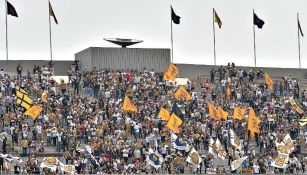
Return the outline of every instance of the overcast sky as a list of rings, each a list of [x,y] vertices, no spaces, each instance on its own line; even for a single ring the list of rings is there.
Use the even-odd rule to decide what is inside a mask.
[[[255,9],[256,14],[266,22],[263,29],[256,29],[257,57],[258,66],[289,67],[298,67],[297,25],[296,14],[300,12],[300,20],[303,31],[307,36],[307,0],[301,0],[50,0],[59,22],[57,26],[52,20],[53,48],[54,60],[74,60],[74,54],[90,46],[107,47],[118,47],[103,40],[103,38],[116,37],[140,39],[145,41],[133,47],[170,48],[170,4],[181,18],[181,25],[174,25],[174,62],[181,63],[204,64],[213,64],[212,8],[215,8],[223,23],[221,30],[216,27],[217,64],[225,64],[229,62],[234,62],[238,65],[254,66],[253,55],[253,49],[252,10]],[[19,18],[8,16],[9,40],[9,59],[49,59],[48,0],[8,0],[16,8]],[[5,60],[5,23],[4,0],[0,4],[0,52],[0,59]],[[301,50],[302,66],[307,68],[307,37],[301,39]]]

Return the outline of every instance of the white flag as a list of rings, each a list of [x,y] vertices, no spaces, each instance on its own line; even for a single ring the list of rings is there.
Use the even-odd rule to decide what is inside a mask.
[[[281,154],[283,153],[279,154],[278,154],[277,158],[273,161],[271,166],[279,168],[283,168],[284,169],[288,167],[288,164],[289,158],[287,154]]]
[[[232,146],[233,146],[237,149],[241,150],[242,146],[241,147],[241,143],[239,139],[236,135],[232,129],[230,129],[230,139]]]
[[[202,160],[198,153],[195,149],[196,148],[192,148],[192,149],[189,154],[188,159],[187,157],[186,161],[192,164],[198,168],[200,167],[199,165],[202,161]]]
[[[231,162],[231,171],[233,171],[240,167],[242,165],[243,161],[247,159],[249,157],[247,156],[240,158]]]

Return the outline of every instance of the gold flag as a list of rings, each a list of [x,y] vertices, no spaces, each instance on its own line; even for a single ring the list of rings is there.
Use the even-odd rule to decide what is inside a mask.
[[[187,101],[191,100],[191,96],[186,90],[183,86],[178,87],[180,88],[175,92],[175,97],[178,101],[179,100],[185,99]]]
[[[214,119],[215,120],[220,120],[219,116],[217,115],[217,111],[213,104],[209,102],[206,104],[208,104],[209,112],[210,117]]]
[[[132,103],[128,96],[125,96],[124,102],[123,105],[123,110],[126,111],[130,111],[135,112],[137,110],[136,106]]]
[[[33,106],[24,113],[26,115],[28,115],[32,117],[34,121],[37,117],[42,111],[43,110],[42,107],[35,105]]]
[[[159,117],[163,120],[168,121],[170,119],[170,115],[169,111],[163,108],[161,108],[159,113]]]
[[[228,115],[229,113],[225,111],[222,111],[224,110],[220,107],[218,107],[217,113],[218,117],[223,119],[226,120],[227,120]]]
[[[255,135],[254,133],[260,133],[259,125],[261,121],[256,115],[253,109],[254,108],[250,108],[249,112],[248,123],[248,129],[250,132],[251,139],[254,139]]]
[[[242,120],[244,117],[245,109],[243,108],[235,107],[234,109],[233,118],[235,119]]]
[[[292,98],[290,99],[290,103],[295,110],[300,114],[303,114],[304,112],[297,104],[295,100]]]
[[[175,133],[179,133],[180,132],[179,127],[183,122],[182,121],[178,116],[173,113],[170,118],[166,126],[172,130],[174,134]]]
[[[177,75],[179,72],[179,68],[178,68],[173,64],[171,63],[169,66],[167,71],[165,72],[164,77],[164,78],[162,79],[167,80],[175,81],[175,79]]]
[[[273,90],[273,86],[274,84],[272,80],[267,73],[264,74],[264,78],[266,82],[266,83],[268,86],[269,90],[273,91],[271,90]]]

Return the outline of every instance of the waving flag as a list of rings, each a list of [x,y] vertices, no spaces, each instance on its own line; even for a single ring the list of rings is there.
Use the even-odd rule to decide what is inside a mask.
[[[185,99],[187,101],[191,100],[191,96],[186,90],[183,86],[180,86],[177,91],[176,91],[174,95],[177,100],[180,100]]]
[[[214,15],[215,21],[218,25],[220,29],[222,26],[222,22],[220,18],[214,8]]]
[[[220,107],[218,107],[218,109],[217,113],[218,117],[223,119],[226,120],[227,120],[228,115],[229,113],[225,111]]]
[[[262,29],[262,28],[265,23],[262,19],[261,19],[254,13],[253,20],[254,22],[254,26],[255,24],[258,28]]]
[[[192,149],[189,154],[187,159],[186,160],[186,161],[195,166],[198,168],[200,168],[200,164],[202,161],[202,160],[198,153],[195,149],[196,148],[192,148]]]
[[[178,136],[172,133],[172,135],[171,135],[173,142],[172,140],[172,145],[175,149],[182,150],[186,151],[187,153],[190,149],[190,146],[185,142],[180,139],[179,138]]]
[[[230,129],[230,137],[231,145],[235,147],[236,149],[241,150],[242,146],[240,140],[239,139],[232,129]]]
[[[304,35],[302,31],[302,30],[299,19],[297,19],[298,24],[298,28],[302,37],[304,37]]]
[[[240,158],[231,162],[231,171],[233,171],[237,169],[242,165],[243,161],[244,161],[249,157],[247,156]]]
[[[182,123],[183,123],[181,119],[173,113],[170,118],[166,126],[174,132],[172,133],[178,133],[180,132],[179,127]]]
[[[267,73],[264,74],[264,78],[266,82],[266,83],[268,86],[269,90],[271,90],[272,92],[274,84],[272,80]]]
[[[295,111],[299,113],[299,114],[303,114],[304,112],[297,104],[295,100],[292,98],[291,97],[290,102],[291,106],[295,109]]]
[[[176,24],[180,24],[180,19],[181,17],[177,15],[176,14],[171,6],[171,15],[172,21]]]
[[[235,107],[234,109],[233,118],[235,119],[242,120],[244,117],[245,109],[243,108]]]
[[[257,116],[256,118],[256,115],[253,109],[254,108],[250,108],[249,112],[248,123],[248,130],[250,131],[250,135],[251,139],[254,139],[255,135],[254,133],[260,133],[259,126],[259,125],[261,121]]]
[[[272,162],[271,166],[274,167],[285,169],[288,168],[289,164],[288,166],[289,156],[290,155],[284,154],[280,153],[282,154],[278,154],[277,158]]]
[[[162,158],[158,156],[150,149],[149,154],[146,159],[147,163],[148,163],[156,169],[162,168],[161,167],[161,166],[163,162],[163,158]]]
[[[58,22],[52,7],[49,1],[49,15],[54,18],[55,23],[58,24]]]
[[[7,15],[12,15],[10,16],[18,17],[18,16],[17,12],[15,8],[12,4],[7,1]]]
[[[227,154],[225,150],[223,145],[221,143],[218,138],[217,138],[214,144],[214,150],[217,156],[221,158],[223,160],[226,158]]]
[[[291,138],[289,134],[287,134],[284,138],[282,142],[281,143],[275,142],[276,143],[276,147],[278,151],[278,153],[286,154],[288,155],[294,151],[295,149],[295,147]]]
[[[159,117],[163,120],[168,121],[170,119],[170,115],[169,111],[163,108],[161,108],[159,113]]]
[[[207,104],[209,109],[209,114],[212,119],[216,120],[220,120],[219,116],[217,114],[217,110],[216,109],[212,103],[208,102]]]
[[[35,105],[33,106],[24,113],[26,115],[28,115],[32,117],[34,121],[42,111],[43,110],[42,107]]]
[[[301,126],[305,126],[307,123],[307,117],[303,118],[302,118],[298,120],[300,125]]]
[[[231,91],[229,87],[229,85],[226,90],[226,99],[229,100],[231,99]]]
[[[175,79],[177,75],[179,72],[179,68],[176,67],[175,64],[173,64],[171,63],[168,68],[164,75],[163,79],[166,80],[176,81],[175,80]]]
[[[138,109],[136,107],[129,98],[130,97],[126,96],[125,97],[123,105],[123,110],[126,111],[130,111],[134,112]]]

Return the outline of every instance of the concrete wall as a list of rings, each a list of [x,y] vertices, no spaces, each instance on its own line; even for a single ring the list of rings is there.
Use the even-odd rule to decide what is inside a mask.
[[[16,68],[19,63],[23,68],[23,72],[27,72],[27,68],[28,69],[32,72],[33,66],[35,64],[40,66],[40,67],[44,65],[48,66],[49,60],[10,60],[8,61],[4,60],[0,60],[0,69],[4,69],[5,72],[16,73]],[[57,75],[67,75],[67,70],[71,65],[74,62],[72,61],[53,61],[54,65],[54,74]]]
[[[141,71],[145,68],[149,69],[153,69],[158,72],[164,72],[169,64],[170,62],[170,49],[165,49],[143,48],[104,48],[92,47],[85,50],[75,54],[75,59],[79,61],[81,70],[88,69],[95,67],[98,69],[103,69],[108,68],[117,70],[126,69],[133,69]]]
[[[184,64],[176,64],[179,69],[180,69],[179,73],[179,77],[194,79],[196,79],[199,77],[209,77],[211,68],[217,69],[221,66],[206,65],[202,65]],[[273,78],[279,78],[283,76],[287,76],[290,74],[295,78],[299,80],[302,80],[307,79],[307,69],[284,68],[274,68],[262,67],[258,67],[255,69],[264,69],[262,70],[266,72]],[[238,71],[241,67],[241,69],[246,69],[248,72],[251,68],[255,67],[243,67],[237,66],[236,68]]]

